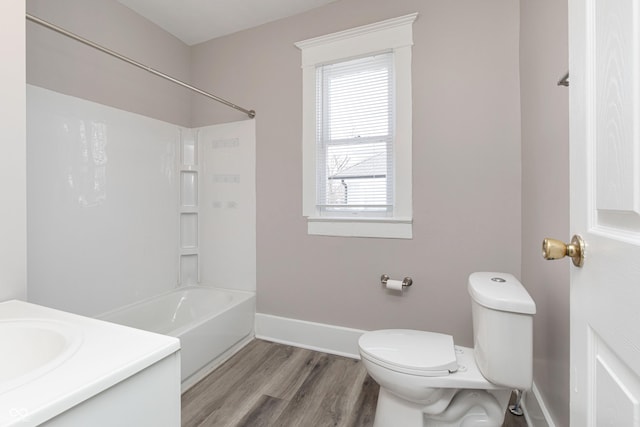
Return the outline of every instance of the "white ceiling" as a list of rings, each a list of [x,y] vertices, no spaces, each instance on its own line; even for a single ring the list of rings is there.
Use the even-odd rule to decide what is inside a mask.
[[[232,33],[303,12],[329,3],[336,0],[117,0],[122,4],[128,7],[161,27],[181,40],[188,45],[192,45],[224,35]]]

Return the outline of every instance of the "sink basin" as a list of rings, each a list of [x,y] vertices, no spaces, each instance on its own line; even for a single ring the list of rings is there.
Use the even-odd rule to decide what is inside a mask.
[[[2,349],[0,353],[0,394],[16,387],[42,375],[72,356],[82,341],[80,332],[71,325],[62,322],[51,320],[30,319],[8,320],[0,321],[0,343]]]

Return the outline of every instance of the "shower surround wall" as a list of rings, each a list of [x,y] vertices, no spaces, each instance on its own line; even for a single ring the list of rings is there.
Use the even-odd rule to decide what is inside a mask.
[[[256,216],[255,201],[256,195],[255,172],[255,120],[234,122],[190,130],[183,130],[181,147],[180,188],[180,284],[185,285],[201,283],[237,290],[256,291]]]
[[[180,129],[174,125],[32,86],[27,86],[28,252],[29,277],[28,298],[33,302],[89,316],[172,289],[177,284],[178,232],[177,196],[178,192],[177,163]]]
[[[133,187],[152,178],[142,175],[142,169],[152,170],[157,180],[140,189],[141,201],[146,197],[167,200],[158,213],[134,200],[137,196],[129,194],[132,204],[121,203],[122,210],[83,231],[79,225],[61,218],[72,237],[82,240],[83,245],[93,245],[101,251],[91,258],[88,250],[74,248],[91,263],[83,265],[80,260],[63,253],[52,237],[44,246],[31,232],[28,296],[31,300],[50,299],[60,308],[71,307],[78,313],[92,314],[175,287],[179,279],[178,254],[189,250],[179,247],[179,208],[178,194],[180,159],[178,144],[180,129],[191,128],[191,93],[187,90],[32,23],[26,23],[26,79],[29,84],[98,103],[101,108],[108,106],[140,114],[147,117],[132,116],[139,126],[151,118],[163,121],[150,125],[162,134],[161,139],[174,141],[175,175],[171,183],[159,170],[159,147],[134,140],[127,148],[130,156],[139,156],[138,161],[116,158],[114,150],[119,149],[113,133],[108,133],[107,158],[107,204],[123,201],[115,197],[116,185],[127,191],[122,182],[129,179]],[[115,0],[26,0],[26,11],[186,82],[190,80],[191,49],[179,40]],[[233,277],[232,273],[207,274],[212,265],[220,266],[232,253],[245,252],[252,265],[244,265],[243,282],[219,281],[207,283],[255,291],[255,215],[253,221],[241,222],[244,232],[243,243],[253,237],[253,245],[237,247],[238,240],[230,241],[221,257],[216,253],[209,256],[204,247],[212,244],[199,238],[199,260],[197,269],[202,270],[200,280]],[[255,171],[249,176],[244,174],[241,185],[228,185],[239,192],[235,213],[251,208],[255,211]],[[104,238],[122,236],[124,231],[114,225],[128,216],[143,223],[130,227],[131,233],[105,254],[107,248],[87,238],[89,234],[99,234]],[[228,218],[237,227],[237,220],[227,208],[214,212],[214,208],[201,200],[200,207],[199,233],[210,233],[203,211]],[[151,248],[152,255],[143,251],[151,240],[156,242],[173,240],[169,247]],[[252,121],[243,125],[250,126],[251,139],[243,147],[254,147],[255,135]],[[230,136],[216,136],[214,129],[202,128],[202,134],[211,133],[210,140],[224,139]],[[61,275],[54,277],[39,269],[46,264]],[[65,263],[55,266],[48,256],[66,258]],[[49,215],[35,210],[30,202],[29,216]],[[248,191],[254,200],[250,205],[243,200]],[[60,231],[55,227],[44,230],[46,236]],[[87,213],[110,208],[104,206],[86,209]],[[69,237],[60,234],[60,243],[66,246]],[[159,222],[153,233],[146,222]],[[90,271],[90,265],[97,266],[99,254],[104,255],[99,266]],[[92,278],[89,282],[78,280],[78,274]],[[124,255],[133,252],[132,245],[139,249],[132,258]],[[216,92],[209,82],[201,88]],[[150,145],[148,155],[143,154],[143,145]],[[242,161],[255,166],[253,157]],[[238,174],[240,172],[227,170],[216,173]],[[41,258],[41,263],[32,262],[35,255]],[[124,169],[116,168],[117,162],[123,162]],[[245,120],[247,116],[239,114],[236,120]],[[156,283],[150,284],[152,276],[159,279]],[[144,235],[144,229],[149,232],[149,241]],[[30,129],[38,124],[27,123]],[[77,205],[66,209],[81,209]],[[80,114],[77,119],[88,119]],[[53,164],[44,166],[53,170]],[[231,197],[224,202],[234,202]]]
[[[176,288],[181,276],[198,277],[198,265],[204,265],[203,284],[255,292],[255,228],[254,121],[248,121],[206,127],[193,130],[30,85],[27,89],[27,168],[29,301],[85,315],[91,316]],[[181,226],[179,184],[180,140],[196,142],[190,135],[199,135],[203,147],[217,147],[227,153],[200,156],[203,174],[196,196],[200,202],[200,230]],[[204,243],[196,255],[194,265],[179,267],[185,239]],[[233,177],[233,183],[218,183],[220,177]]]
[[[256,132],[255,128],[256,120],[245,120],[206,127],[197,128],[201,170],[199,235],[200,245],[200,278],[202,283],[238,290],[256,291]]]

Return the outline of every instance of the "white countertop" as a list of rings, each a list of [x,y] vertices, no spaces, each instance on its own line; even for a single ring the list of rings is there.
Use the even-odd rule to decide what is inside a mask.
[[[0,322],[23,320],[30,321],[50,321],[64,324],[79,332],[82,341],[72,355],[58,365],[23,384],[0,393],[0,426],[35,426],[90,398],[179,350],[180,344],[177,338],[156,334],[15,300],[0,302]],[[3,343],[0,343],[1,352]],[[0,391],[4,388],[0,385]]]

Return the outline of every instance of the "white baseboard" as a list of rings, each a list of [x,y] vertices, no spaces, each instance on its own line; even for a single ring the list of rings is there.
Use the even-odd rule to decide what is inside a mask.
[[[523,405],[524,415],[528,426],[535,427],[555,427],[555,424],[545,404],[534,381],[531,391],[527,392],[523,400]]]
[[[359,359],[358,342],[359,337],[366,331],[319,323],[305,321],[264,314],[256,313],[255,324],[256,338],[337,355]]]

